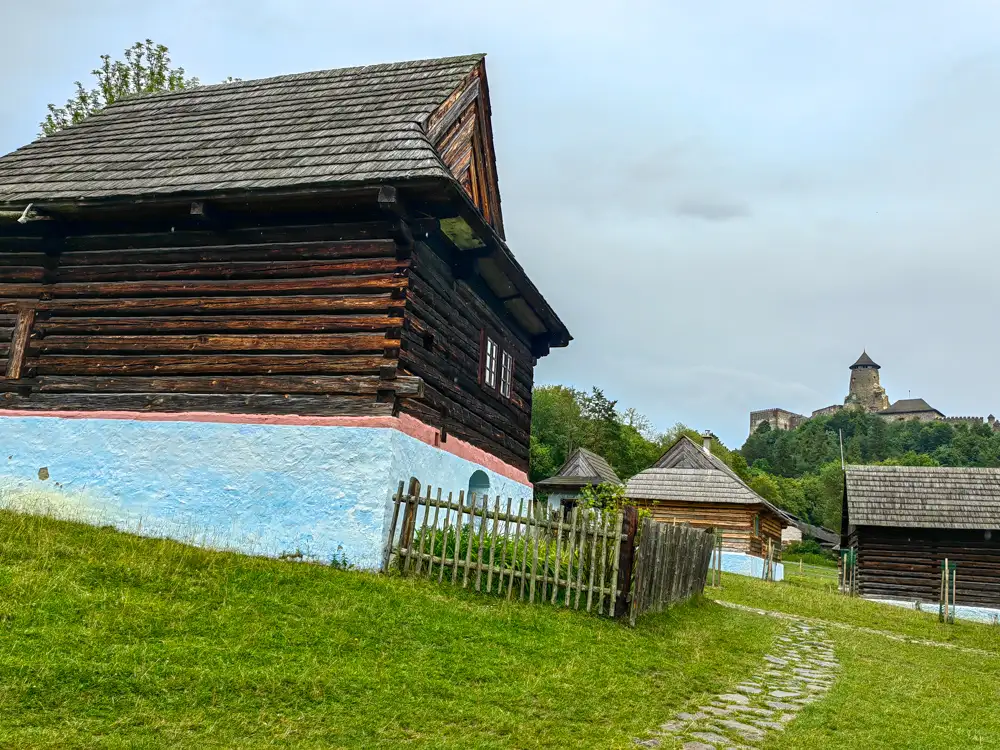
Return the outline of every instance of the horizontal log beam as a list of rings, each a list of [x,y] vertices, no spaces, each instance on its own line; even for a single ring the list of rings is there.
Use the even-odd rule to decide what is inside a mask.
[[[60,255],[60,267],[95,266],[134,263],[146,264],[242,261],[282,261],[287,260],[386,257],[395,257],[395,242],[387,239],[370,241],[279,243],[263,245],[220,245],[190,248],[156,248],[77,251],[69,250]],[[32,254],[22,254],[22,265],[30,265],[39,256]]]
[[[407,287],[406,277],[396,274],[344,276],[328,276],[316,278],[264,280],[196,281],[151,281],[74,283],[46,285],[10,284],[0,285],[0,297],[11,298],[29,298],[44,295],[51,297],[142,297],[183,295],[230,294],[314,293],[313,294],[401,290]]]
[[[26,367],[33,370],[37,376],[50,375],[139,375],[206,374],[230,375],[247,374],[377,374],[383,366],[395,365],[395,360],[387,360],[381,355],[346,356],[229,354],[223,355],[196,354],[191,355],[127,356],[116,357],[87,355],[48,356],[27,362]]]
[[[165,352],[286,351],[303,351],[323,353],[373,352],[399,347],[399,341],[382,335],[358,333],[354,334],[295,334],[227,335],[222,334],[122,336],[107,335],[85,336],[48,336],[32,342],[32,350],[40,353],[99,352]]]
[[[220,314],[234,313],[253,314],[259,313],[298,312],[325,313],[336,312],[362,312],[399,310],[400,315],[406,301],[393,298],[388,292],[375,294],[316,296],[311,295],[220,297],[191,297],[134,299],[84,299],[42,300],[35,305],[38,311],[61,315],[182,315],[195,313]],[[0,313],[17,313],[23,305],[23,301],[0,302]]]
[[[100,317],[75,318],[71,317],[56,317],[36,323],[35,330],[47,336],[76,334],[91,335],[185,332],[189,333],[240,332],[330,333],[339,332],[368,332],[383,331],[399,326],[399,318],[381,315],[216,317],[203,316],[161,317],[157,316],[124,318]],[[0,341],[4,340],[5,329],[0,328]]]
[[[144,394],[109,394],[41,393],[28,396],[12,393],[0,394],[0,409],[31,410],[197,412],[278,414],[312,416],[392,416],[393,404],[376,402],[369,396],[341,395],[260,395],[164,393]]]
[[[316,260],[249,262],[151,264],[136,263],[121,265],[61,267],[58,273],[58,283],[105,282],[120,283],[143,280],[199,279],[216,280],[283,278],[390,273],[406,267],[394,258],[371,258],[344,260]],[[43,270],[16,267],[11,269],[0,268],[0,281],[41,280]]]
[[[320,394],[375,395],[380,391],[394,391],[397,396],[422,398],[424,394],[423,380],[413,376],[402,376],[386,382],[376,375],[362,376],[344,375],[336,376],[169,376],[148,377],[124,376],[48,376],[12,381],[0,380],[0,391],[16,391],[26,388],[42,393],[217,393],[264,394],[305,393]]]

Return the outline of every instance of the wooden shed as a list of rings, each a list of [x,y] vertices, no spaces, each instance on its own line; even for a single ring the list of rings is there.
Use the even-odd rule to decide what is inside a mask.
[[[621,480],[608,462],[601,456],[585,448],[576,448],[556,474],[535,484],[536,490],[547,494],[549,505],[562,507],[566,511],[571,510],[584,487],[595,487],[603,484],[622,485]]]
[[[937,603],[940,598],[941,563],[945,558],[956,563],[957,605],[1000,608],[1000,468],[980,468],[871,466],[849,466],[846,470],[842,535],[843,546],[857,549],[859,592],[866,597]]]
[[[726,550],[760,557],[765,554],[770,540],[776,561],[780,559],[781,530],[789,524],[782,511],[756,493],[719,458],[710,453],[707,437],[702,448],[685,435],[661,457],[654,466],[632,477],[626,484],[626,495],[637,507],[648,509],[656,520],[668,522],[683,522],[699,528],[720,528],[723,532],[723,545]]]

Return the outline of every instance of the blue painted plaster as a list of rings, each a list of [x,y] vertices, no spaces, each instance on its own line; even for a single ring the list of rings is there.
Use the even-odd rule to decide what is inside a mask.
[[[130,532],[261,555],[301,554],[322,562],[343,558],[357,567],[374,568],[380,566],[392,511],[391,500],[397,482],[414,476],[446,491],[465,489],[474,470],[484,470],[490,478],[491,494],[530,498],[531,488],[395,430],[384,428],[141,421],[39,417],[0,417],[0,505],[115,527]],[[47,480],[38,478],[41,468],[47,469]]]
[[[764,568],[764,562],[762,558],[742,553],[722,550],[722,571],[761,579]],[[780,581],[784,580],[784,567],[782,563],[774,563],[774,581]],[[716,565],[718,552],[713,552],[712,559],[712,566]]]
[[[956,618],[970,621],[996,625],[1000,624],[1000,608],[979,607],[962,605],[956,605],[953,610]],[[938,614],[940,604],[915,601],[870,598],[869,601],[920,611]]]

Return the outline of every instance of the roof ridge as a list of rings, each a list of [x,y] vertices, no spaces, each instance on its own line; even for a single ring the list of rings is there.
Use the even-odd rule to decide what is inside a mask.
[[[209,84],[204,84],[172,91],[141,94],[127,98],[106,107],[102,112],[139,99],[145,102],[173,97],[195,92],[207,92],[216,91],[225,87],[230,87],[234,90],[258,84],[281,82],[334,73],[346,75],[351,74],[376,73],[383,70],[390,71],[396,66],[403,67],[415,67],[432,63],[452,64],[466,61],[470,62],[479,62],[486,58],[485,52],[436,58],[423,58],[353,66],[287,73],[250,79],[240,79]]]

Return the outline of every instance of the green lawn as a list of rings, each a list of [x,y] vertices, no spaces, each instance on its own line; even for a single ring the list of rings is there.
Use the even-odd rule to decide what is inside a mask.
[[[507,602],[425,582],[221,553],[65,522],[0,512],[0,747],[20,748],[382,748],[626,748],[682,709],[702,705],[709,695],[727,691],[755,671],[785,625],[778,620],[695,601],[641,621],[636,629],[576,612]],[[991,656],[898,642],[876,634],[830,629],[843,668],[832,690],[766,743],[771,750],[997,747],[1000,738],[1000,628],[974,624],[940,625],[935,617],[840,596],[828,572],[791,569],[781,585],[729,575],[709,597],[991,651]]]
[[[220,553],[64,522],[0,512],[0,747],[33,748],[259,747],[332,748],[624,748],[702,693],[723,691],[754,669],[783,625],[700,601],[642,621],[635,630],[585,614],[500,601],[419,581]]]
[[[903,643],[879,635],[834,628],[828,630],[841,664],[841,675],[825,699],[805,709],[785,732],[769,736],[768,750],[812,750],[829,747],[879,749],[996,748],[1000,743],[1000,627],[960,622],[953,626],[938,624],[936,615],[923,614],[851,598],[836,593],[836,585],[792,571],[785,583],[775,584],[729,575],[724,576],[722,590],[709,590],[709,596],[742,604],[990,651],[994,657],[931,646]]]

